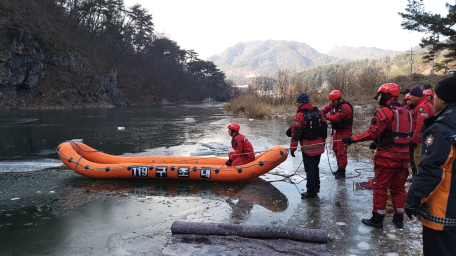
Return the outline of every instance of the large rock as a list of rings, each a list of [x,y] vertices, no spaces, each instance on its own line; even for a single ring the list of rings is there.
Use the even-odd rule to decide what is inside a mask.
[[[117,85],[117,72],[111,68],[108,69],[96,64],[79,51],[75,49],[59,35],[52,31],[52,24],[46,24],[51,27],[38,26],[34,27],[23,26],[11,17],[13,16],[0,7],[0,108],[70,107],[75,107],[125,105],[127,100]]]
[[[3,26],[3,30],[0,26],[0,86],[12,86],[17,87],[20,89],[32,89],[38,86],[39,83],[44,76],[44,66],[42,63],[44,60],[44,56],[39,45],[35,42],[29,31],[20,27],[14,23],[11,23]]]

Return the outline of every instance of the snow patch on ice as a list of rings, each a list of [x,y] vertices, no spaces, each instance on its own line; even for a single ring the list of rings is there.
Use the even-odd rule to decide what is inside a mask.
[[[361,250],[368,250],[370,249],[370,245],[366,242],[361,242],[356,246]]]
[[[360,225],[358,229],[359,232],[364,234],[367,233],[371,232],[373,229],[374,231],[374,227],[364,225]]]
[[[60,160],[54,159],[38,159],[36,160],[32,160],[10,161],[4,161],[0,162],[0,173],[15,172],[30,172],[37,171],[45,169],[59,167],[63,165],[63,164]]]
[[[391,253],[387,253],[386,256],[399,256],[399,254],[395,252],[389,252]]]

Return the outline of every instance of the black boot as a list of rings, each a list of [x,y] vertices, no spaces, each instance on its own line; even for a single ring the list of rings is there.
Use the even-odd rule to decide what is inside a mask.
[[[372,217],[369,219],[362,219],[362,223],[366,225],[375,227],[376,228],[383,228],[383,222],[384,216],[378,215],[380,214],[373,213]]]
[[[313,194],[307,193],[309,192],[305,192],[301,194],[301,198],[313,198],[317,196],[317,193]]]
[[[340,168],[338,173],[335,177],[335,179],[344,179],[346,177],[345,174],[346,170],[344,168]]]
[[[340,172],[341,167],[340,169],[340,167],[334,172],[331,173],[335,176],[337,176]]]
[[[403,215],[395,214],[394,213],[392,221],[397,228],[403,228]]]

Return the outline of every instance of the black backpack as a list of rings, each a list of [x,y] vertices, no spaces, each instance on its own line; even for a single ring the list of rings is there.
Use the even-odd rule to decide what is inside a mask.
[[[309,110],[305,110],[301,111],[306,122],[306,126],[303,128],[303,132],[301,138],[302,139],[310,140],[314,140],[320,138],[326,139],[327,137],[327,124],[321,118],[321,111],[316,107],[313,108]]]
[[[327,137],[327,123],[322,121],[321,118],[321,113],[319,109],[315,107],[313,108],[314,109],[301,111],[303,114],[304,118],[306,121],[306,127],[304,127],[301,136],[301,140],[307,139],[308,140],[314,140],[320,137],[324,139],[328,138]],[[286,132],[287,137],[291,137],[292,135],[292,127],[290,127]],[[319,125],[313,125],[317,123]]]

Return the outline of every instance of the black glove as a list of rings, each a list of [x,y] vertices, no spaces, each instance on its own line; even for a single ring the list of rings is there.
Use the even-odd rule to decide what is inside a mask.
[[[418,209],[414,207],[408,206],[410,205],[405,204],[405,205],[404,209],[406,214],[409,218],[411,221],[412,217],[413,216],[414,216],[418,217],[419,213],[418,214]]]
[[[294,157],[295,157],[294,151],[290,151],[291,156]]]
[[[373,142],[369,145],[369,149],[372,149],[373,150],[377,149],[377,144],[374,142]]]
[[[417,148],[417,144],[412,142],[410,142],[410,147],[413,149]]]
[[[230,158],[225,164],[225,165],[230,166],[231,166],[232,162],[232,161]]]
[[[349,145],[353,143],[354,143],[353,137],[343,137],[342,140],[342,142]]]
[[[424,203],[419,207],[418,212],[420,216],[426,219],[428,219],[429,215],[431,215],[430,206],[428,203]]]
[[[292,128],[291,127],[286,131],[286,135],[289,137],[293,136],[292,135],[292,131],[291,130]]]
[[[416,216],[419,220],[422,216],[424,219],[428,219],[428,217],[431,213],[430,209],[430,205],[428,203],[424,203],[418,208],[412,207],[406,204],[405,207],[405,212],[410,219],[412,219],[412,216]]]

